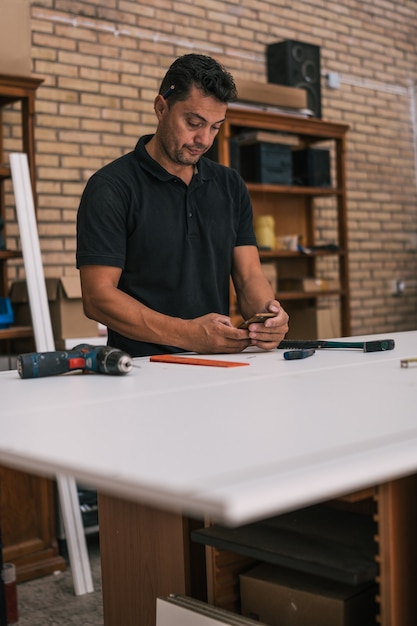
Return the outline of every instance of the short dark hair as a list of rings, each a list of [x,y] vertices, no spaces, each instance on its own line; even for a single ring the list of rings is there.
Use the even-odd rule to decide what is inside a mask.
[[[159,94],[165,96],[168,102],[173,102],[187,99],[193,85],[201,90],[207,95],[212,96],[221,102],[225,103],[234,102],[237,98],[237,90],[233,77],[221,64],[211,57],[204,55],[191,53],[179,57],[172,63],[163,79],[159,90]]]

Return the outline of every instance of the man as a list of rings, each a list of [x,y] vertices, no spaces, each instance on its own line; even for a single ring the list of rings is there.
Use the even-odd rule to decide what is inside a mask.
[[[253,230],[251,201],[243,181],[237,172],[203,157],[212,144],[226,116],[227,105],[237,97],[235,84],[230,74],[211,57],[189,53],[174,61],[163,80],[154,104],[158,124],[155,134],[141,137],[134,151],[105,166],[90,178],[82,196],[77,221],[77,266],[80,270],[84,309],[87,316],[108,326],[108,343],[136,357],[168,352],[193,351],[200,353],[235,353],[253,344],[268,351],[276,347],[288,330],[288,316],[278,302],[262,270]],[[229,315],[229,278],[232,277],[241,313],[245,319],[260,311],[272,311],[276,315],[262,324],[250,324],[248,331],[233,327]]]

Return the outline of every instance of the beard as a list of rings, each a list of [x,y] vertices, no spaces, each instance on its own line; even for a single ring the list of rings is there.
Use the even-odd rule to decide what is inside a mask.
[[[199,145],[186,145],[186,144],[179,148],[174,147],[168,151],[165,147],[166,154],[170,159],[173,162],[180,165],[194,165],[198,162],[200,158],[208,149],[208,147]]]
[[[169,132],[164,132],[160,134],[160,146],[168,160],[177,165],[195,165],[203,154],[211,147],[200,144],[187,144],[179,145]]]
[[[186,146],[178,153],[178,158],[181,159],[184,164],[187,163],[194,164],[198,162],[198,161],[205,152],[209,149],[205,147],[200,147],[194,146],[192,147]]]

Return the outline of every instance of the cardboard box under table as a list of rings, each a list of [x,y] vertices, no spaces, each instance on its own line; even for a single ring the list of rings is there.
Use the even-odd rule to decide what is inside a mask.
[[[240,590],[243,615],[271,626],[368,626],[375,621],[375,584],[351,585],[267,564],[262,564],[240,576]]]
[[[89,319],[84,315],[82,302],[80,281],[78,276],[67,276],[58,278],[46,278],[45,280],[55,344],[57,348],[64,348],[66,339],[87,337],[88,338],[98,336],[98,323]],[[26,281],[22,280],[13,282],[11,289],[10,296],[15,314],[16,324],[31,325],[31,316]]]

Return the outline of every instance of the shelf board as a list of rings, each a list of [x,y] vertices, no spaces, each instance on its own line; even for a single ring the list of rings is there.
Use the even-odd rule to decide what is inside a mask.
[[[287,291],[277,292],[277,297],[280,301],[291,300],[304,300],[321,298],[322,297],[337,296],[341,297],[342,293],[340,290],[323,290],[315,292],[297,291]]]
[[[344,250],[317,250],[312,252],[308,254],[296,251],[284,249],[280,250],[259,250],[259,254],[262,261],[263,259],[286,258],[309,258],[325,256],[344,256]]]
[[[345,496],[341,496],[335,499],[335,501],[341,502],[354,503],[361,502],[368,499],[374,498],[376,491],[375,487],[369,487],[359,491],[349,494]]]
[[[238,126],[247,129],[254,129],[269,130],[284,132],[295,135],[303,136],[307,137],[310,143],[323,141],[327,139],[332,140],[341,139],[349,129],[348,125],[323,120],[315,118],[296,116],[285,114],[281,114],[276,111],[270,110],[263,110],[260,106],[246,107],[232,104],[228,106],[227,123],[231,126]]]
[[[11,326],[8,328],[0,329],[0,341],[5,340],[20,338],[27,338],[33,336],[33,330],[32,326]]]
[[[11,171],[9,166],[4,164],[0,164],[0,179],[7,179],[11,177]]]
[[[372,517],[329,507],[317,505],[250,524],[233,528],[216,525],[193,531],[191,535],[193,541],[261,561],[353,585],[357,585],[374,580],[378,573],[378,566],[375,560],[375,546],[374,539],[376,525]],[[355,527],[355,533],[350,531]]]
[[[22,256],[22,252],[20,251],[4,250],[0,250],[0,261],[5,260],[19,258],[23,257]]]
[[[340,188],[324,187],[312,187],[297,185],[283,185],[259,183],[254,183],[246,182],[246,186],[250,192],[273,193],[279,193],[284,195],[309,196],[315,197],[324,196],[342,196],[343,192]]]

